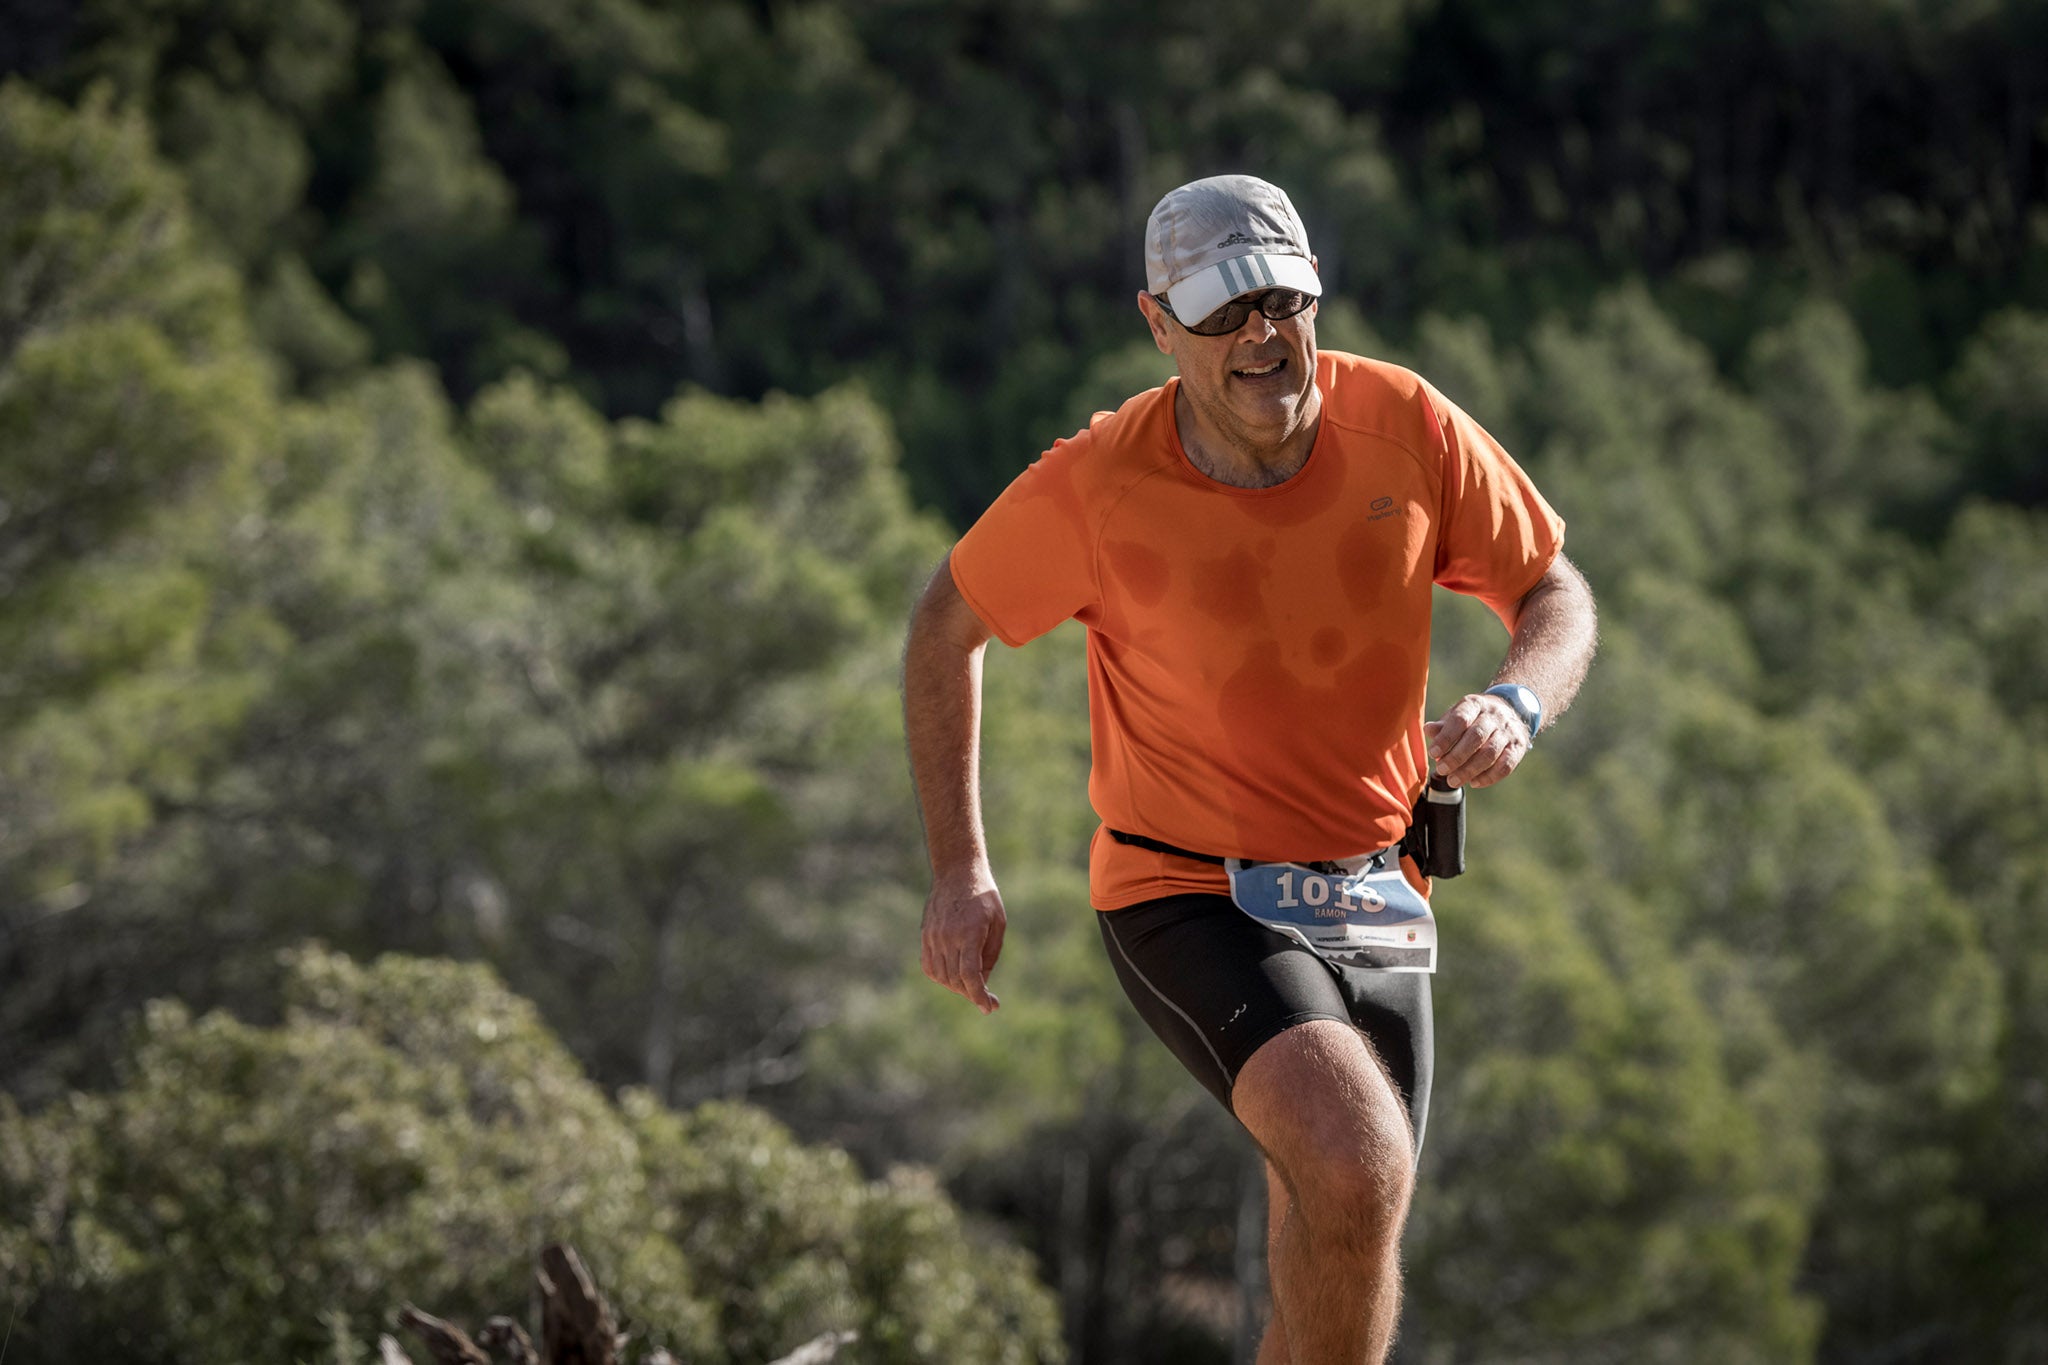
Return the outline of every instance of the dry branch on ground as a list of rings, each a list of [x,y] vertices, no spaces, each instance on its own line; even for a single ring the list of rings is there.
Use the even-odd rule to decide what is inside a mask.
[[[512,1317],[492,1317],[474,1340],[458,1326],[407,1304],[400,1310],[399,1323],[421,1341],[435,1365],[622,1365],[627,1337],[618,1331],[616,1318],[575,1249],[562,1243],[543,1248],[535,1281],[541,1297],[541,1348],[537,1351],[526,1331]],[[769,1365],[826,1365],[857,1336],[852,1330],[824,1333]],[[379,1365],[414,1365],[389,1334],[379,1337]],[[668,1351],[656,1347],[638,1365],[681,1365]]]

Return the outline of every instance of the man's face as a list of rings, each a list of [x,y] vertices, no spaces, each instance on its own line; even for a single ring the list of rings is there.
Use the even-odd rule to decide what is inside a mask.
[[[1182,326],[1148,294],[1139,295],[1140,304],[1160,350],[1175,357],[1183,392],[1202,421],[1224,438],[1248,447],[1272,447],[1288,439],[1316,410],[1312,398],[1316,353],[1314,323],[1317,308],[1314,304],[1292,317],[1270,321],[1254,307],[1238,330],[1217,336],[1199,336]]]

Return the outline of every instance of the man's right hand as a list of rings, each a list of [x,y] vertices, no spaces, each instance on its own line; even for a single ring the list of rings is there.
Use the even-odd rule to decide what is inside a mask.
[[[1006,915],[1001,897],[992,879],[985,875],[937,881],[925,907],[922,934],[922,967],[927,977],[971,1001],[985,1014],[993,1013],[1001,1004],[986,984],[1000,954],[1006,927]]]

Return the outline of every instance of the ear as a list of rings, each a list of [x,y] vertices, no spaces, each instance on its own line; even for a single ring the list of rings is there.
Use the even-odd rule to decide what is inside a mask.
[[[1136,297],[1137,304],[1148,325],[1157,348],[1162,354],[1172,355],[1174,335],[1167,319],[1156,303],[1146,291],[1140,291]]]

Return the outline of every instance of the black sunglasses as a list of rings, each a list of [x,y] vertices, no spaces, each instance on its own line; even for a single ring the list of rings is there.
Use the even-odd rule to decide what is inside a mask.
[[[1269,320],[1278,321],[1297,315],[1317,300],[1315,296],[1300,290],[1275,288],[1232,300],[1196,323],[1191,324],[1180,320],[1163,297],[1153,293],[1154,301],[1187,332],[1201,336],[1218,336],[1235,332],[1242,327],[1254,309]]]

